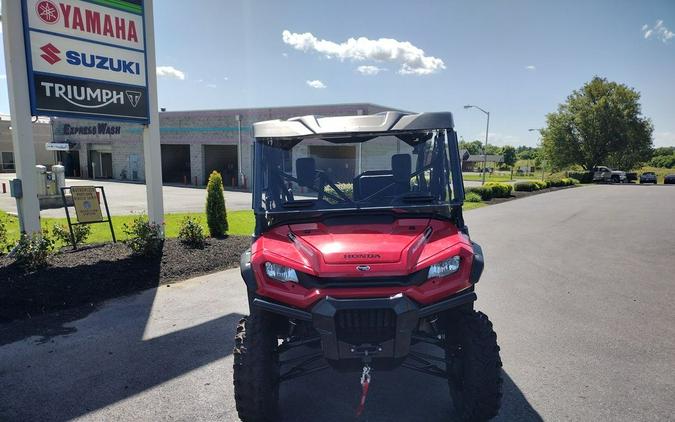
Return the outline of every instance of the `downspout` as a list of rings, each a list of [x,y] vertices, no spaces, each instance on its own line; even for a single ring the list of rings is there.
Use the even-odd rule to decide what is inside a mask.
[[[238,113],[235,117],[237,121],[238,125],[238,182],[238,187],[241,187],[243,183],[244,177],[242,169],[242,144],[241,121],[241,117]]]

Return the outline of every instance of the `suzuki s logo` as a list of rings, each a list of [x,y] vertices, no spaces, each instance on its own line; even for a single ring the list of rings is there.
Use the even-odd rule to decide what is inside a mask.
[[[61,59],[58,55],[61,51],[51,43],[46,44],[39,48],[45,54],[41,54],[40,58],[41,57],[51,65],[53,65],[61,60]]]
[[[40,19],[47,24],[52,24],[56,23],[59,19],[59,13],[57,8],[55,4],[51,1],[47,0],[42,0],[44,1],[39,1],[36,5],[36,12]]]
[[[372,268],[371,267],[367,265],[360,265],[355,268],[359,271],[364,271],[362,272],[368,271]]]

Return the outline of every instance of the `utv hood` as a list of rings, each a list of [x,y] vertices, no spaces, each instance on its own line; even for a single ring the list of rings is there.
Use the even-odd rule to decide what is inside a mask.
[[[403,258],[403,252],[407,250],[410,245],[423,234],[429,223],[429,219],[399,219],[392,222],[382,223],[374,222],[370,224],[365,223],[353,224],[327,225],[322,223],[296,224],[289,226],[291,233],[305,242],[321,254],[323,261],[327,264],[353,264],[399,263]]]

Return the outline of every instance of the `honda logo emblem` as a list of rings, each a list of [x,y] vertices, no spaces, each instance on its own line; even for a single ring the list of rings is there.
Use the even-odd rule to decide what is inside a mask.
[[[360,265],[355,268],[359,271],[364,271],[362,272],[368,271],[372,268],[368,265]]]

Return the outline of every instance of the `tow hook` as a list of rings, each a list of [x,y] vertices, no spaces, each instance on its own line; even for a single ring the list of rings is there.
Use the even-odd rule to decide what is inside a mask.
[[[365,407],[365,404],[371,380],[371,367],[366,362],[361,375],[360,382],[362,388],[362,392],[359,404],[356,411],[356,417],[360,417]]]

